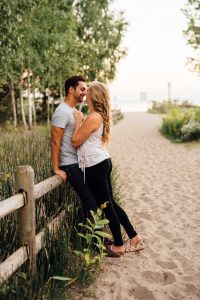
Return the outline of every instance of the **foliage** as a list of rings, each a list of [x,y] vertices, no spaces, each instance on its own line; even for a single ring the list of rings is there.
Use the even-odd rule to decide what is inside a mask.
[[[64,293],[68,300],[69,287],[78,280],[83,283],[89,280],[89,273],[85,274],[86,267],[86,263],[74,253],[74,249],[82,251],[86,247],[81,238],[77,240],[77,235],[75,229],[82,218],[82,211],[79,198],[78,198],[71,187],[67,183],[67,186],[63,185],[55,189],[36,201],[36,232],[41,231],[53,218],[59,214],[61,210],[65,210],[65,218],[57,234],[52,236],[46,228],[45,242],[45,246],[39,253],[37,257],[37,264],[38,272],[36,277],[28,279],[26,274],[27,268],[26,263],[10,278],[8,282],[0,287],[0,299],[12,300],[13,299],[21,300],[26,299],[45,299],[45,297],[51,299],[61,298],[60,294]],[[35,172],[35,183],[40,182],[51,176],[49,128],[37,126],[32,132],[19,130],[13,130],[13,128],[0,130],[0,163],[1,167],[0,174],[0,201],[10,197],[15,193],[14,182],[14,173],[18,165],[31,165]],[[0,245],[0,263],[19,248],[19,242],[17,232],[17,220],[16,212],[0,220],[0,230],[1,234]],[[59,276],[70,279],[62,282],[55,276]],[[114,192],[118,191],[117,184],[117,180],[113,185]],[[114,168],[113,177],[118,178],[116,171]],[[92,266],[94,273],[98,262]]]
[[[113,109],[112,111],[111,109],[112,122],[114,125],[119,121],[122,119],[123,119],[124,116],[122,112],[120,111],[122,110],[117,109]]]
[[[173,110],[177,108],[185,109],[189,109],[198,108],[198,106],[196,106],[187,101],[187,100],[180,102],[178,100],[168,101],[170,100],[165,100],[161,102],[153,101],[152,100],[152,104],[151,108],[148,109],[148,112],[151,113],[166,114]]]
[[[162,102],[152,101],[152,107],[148,109],[149,114],[150,113],[154,113],[165,114],[178,105],[176,103],[175,101],[166,101],[166,100]]]
[[[98,1],[94,0],[77,0],[75,3],[75,13],[77,17],[77,35],[80,48],[80,58],[83,63],[80,70],[89,81],[97,80],[102,81],[111,80],[115,77],[116,65],[122,57],[126,54],[126,50],[120,48],[122,38],[127,27],[127,23],[124,18],[123,13],[119,13],[119,15],[109,11],[109,5],[111,1],[107,0]]]
[[[196,120],[191,119],[188,123],[181,128],[182,138],[183,141],[193,140],[200,139],[200,122],[194,121]]]
[[[103,231],[105,225],[109,223],[109,221],[103,218],[103,207],[106,207],[106,204],[99,208],[95,211],[97,212],[91,211],[91,218],[86,218],[86,224],[80,223],[79,224],[82,228],[84,232],[78,232],[78,235],[83,239],[84,247],[83,251],[75,251],[76,255],[78,255],[83,261],[82,275],[81,278],[83,284],[87,283],[92,277],[95,271],[97,266],[99,266],[102,260],[106,254],[104,251],[106,249],[104,245],[104,238],[111,238],[110,234]]]
[[[200,138],[200,108],[186,109],[177,108],[172,110],[163,118],[163,120],[162,125],[160,130],[163,134],[172,139],[180,142],[187,141],[195,140]]]
[[[195,57],[193,57],[189,58],[188,62],[197,73],[200,74],[200,1],[198,0],[187,0],[187,2],[182,10],[188,21],[187,28],[184,32],[185,35],[187,39],[188,44],[194,49],[195,53]]]
[[[57,235],[53,237],[46,231],[45,247],[39,253],[37,260],[38,273],[36,277],[30,280],[25,276],[20,275],[25,272],[27,268],[26,264],[19,269],[10,279],[0,292],[0,299],[33,299],[37,294],[40,295],[47,293],[45,286],[49,276],[60,275],[71,278],[76,278],[80,272],[77,259],[73,253],[74,245],[78,243],[74,241],[74,227],[81,219],[82,215],[80,202],[74,191],[68,186],[62,185],[48,193],[36,202],[36,231],[38,232],[45,228],[47,223],[51,221],[61,210],[65,210],[65,216],[64,221]],[[0,160],[1,164],[0,177],[0,200],[10,197],[15,193],[14,182],[14,176],[15,170],[18,165],[30,164],[34,168],[35,174],[35,183],[39,182],[51,176],[49,133],[48,128],[38,128],[31,132],[26,132],[15,131],[1,132],[0,149]],[[0,220],[0,230],[1,234],[0,245],[0,261],[2,261],[18,249],[19,245],[17,230],[16,213],[14,213]],[[48,293],[59,290],[56,283],[52,280],[48,285]]]
[[[127,24],[122,13],[118,14],[111,12],[109,7],[111,0],[96,1],[98,0],[79,0],[75,1],[69,0],[36,0],[2,0],[0,4],[0,16],[1,20],[0,29],[0,109],[7,118],[15,118],[15,126],[20,117],[24,123],[23,114],[28,116],[29,127],[32,127],[31,120],[31,113],[34,117],[34,105],[38,104],[35,99],[35,92],[40,92],[41,96],[39,103],[39,108],[36,112],[42,119],[46,118],[49,122],[50,112],[50,105],[53,112],[54,98],[63,99],[63,88],[65,79],[70,76],[76,74],[81,73],[86,76],[88,81],[96,80],[100,80],[105,82],[114,78],[116,70],[116,66],[119,61],[126,53],[125,49],[121,49],[121,44],[122,38],[127,28]],[[28,96],[22,96],[23,92],[28,92]],[[10,107],[10,100],[12,94],[12,107]],[[25,108],[23,108],[23,101],[25,101]],[[28,104],[26,99],[22,99],[28,97]]]

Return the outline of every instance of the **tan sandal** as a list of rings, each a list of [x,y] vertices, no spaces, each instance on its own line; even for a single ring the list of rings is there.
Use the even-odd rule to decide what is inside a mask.
[[[140,241],[136,246],[130,245],[125,245],[125,251],[126,253],[133,252],[138,252],[144,250],[145,247],[144,246],[142,242]]]

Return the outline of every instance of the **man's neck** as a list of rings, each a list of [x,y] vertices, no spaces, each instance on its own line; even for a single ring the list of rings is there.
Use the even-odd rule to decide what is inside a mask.
[[[68,104],[70,107],[74,108],[77,104],[77,102],[75,101],[76,100],[70,97],[66,96],[64,100],[64,102]]]

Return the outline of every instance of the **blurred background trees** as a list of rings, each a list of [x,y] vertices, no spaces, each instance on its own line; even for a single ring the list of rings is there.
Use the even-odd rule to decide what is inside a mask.
[[[63,88],[66,78],[75,74],[83,74],[88,81],[99,80],[106,82],[114,78],[117,64],[122,57],[127,53],[121,46],[122,39],[127,27],[123,14],[114,12],[109,9],[110,0],[75,0],[2,0],[0,4],[0,16],[1,20],[0,29],[0,123],[12,124],[16,127],[21,124],[30,129],[39,122],[49,122],[55,105],[65,97]]]
[[[188,21],[187,28],[184,32],[186,36],[188,44],[193,48],[195,53],[194,57],[189,57],[188,62],[192,67],[192,69],[198,73],[200,76],[200,0],[187,0],[187,2],[184,9],[183,8],[183,12],[186,17]]]

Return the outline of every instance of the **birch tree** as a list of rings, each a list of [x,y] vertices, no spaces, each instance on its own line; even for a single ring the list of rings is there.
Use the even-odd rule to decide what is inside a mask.
[[[188,44],[194,49],[194,57],[190,57],[188,61],[192,67],[192,69],[198,73],[200,76],[200,0],[188,0],[183,10],[182,10],[188,21],[187,25],[187,29],[184,32],[185,36],[186,36]]]
[[[109,6],[112,1],[106,0],[99,1],[91,0],[77,0],[75,7],[75,13],[77,17],[78,24],[77,35],[79,42],[80,56],[80,60],[83,63],[80,69],[88,80],[94,80],[96,79],[105,81],[109,79],[110,81],[115,77],[116,67],[119,61],[126,53],[126,49],[122,48],[121,45],[122,39],[127,27],[127,23],[124,18],[123,13],[116,14],[115,12],[110,11]]]

